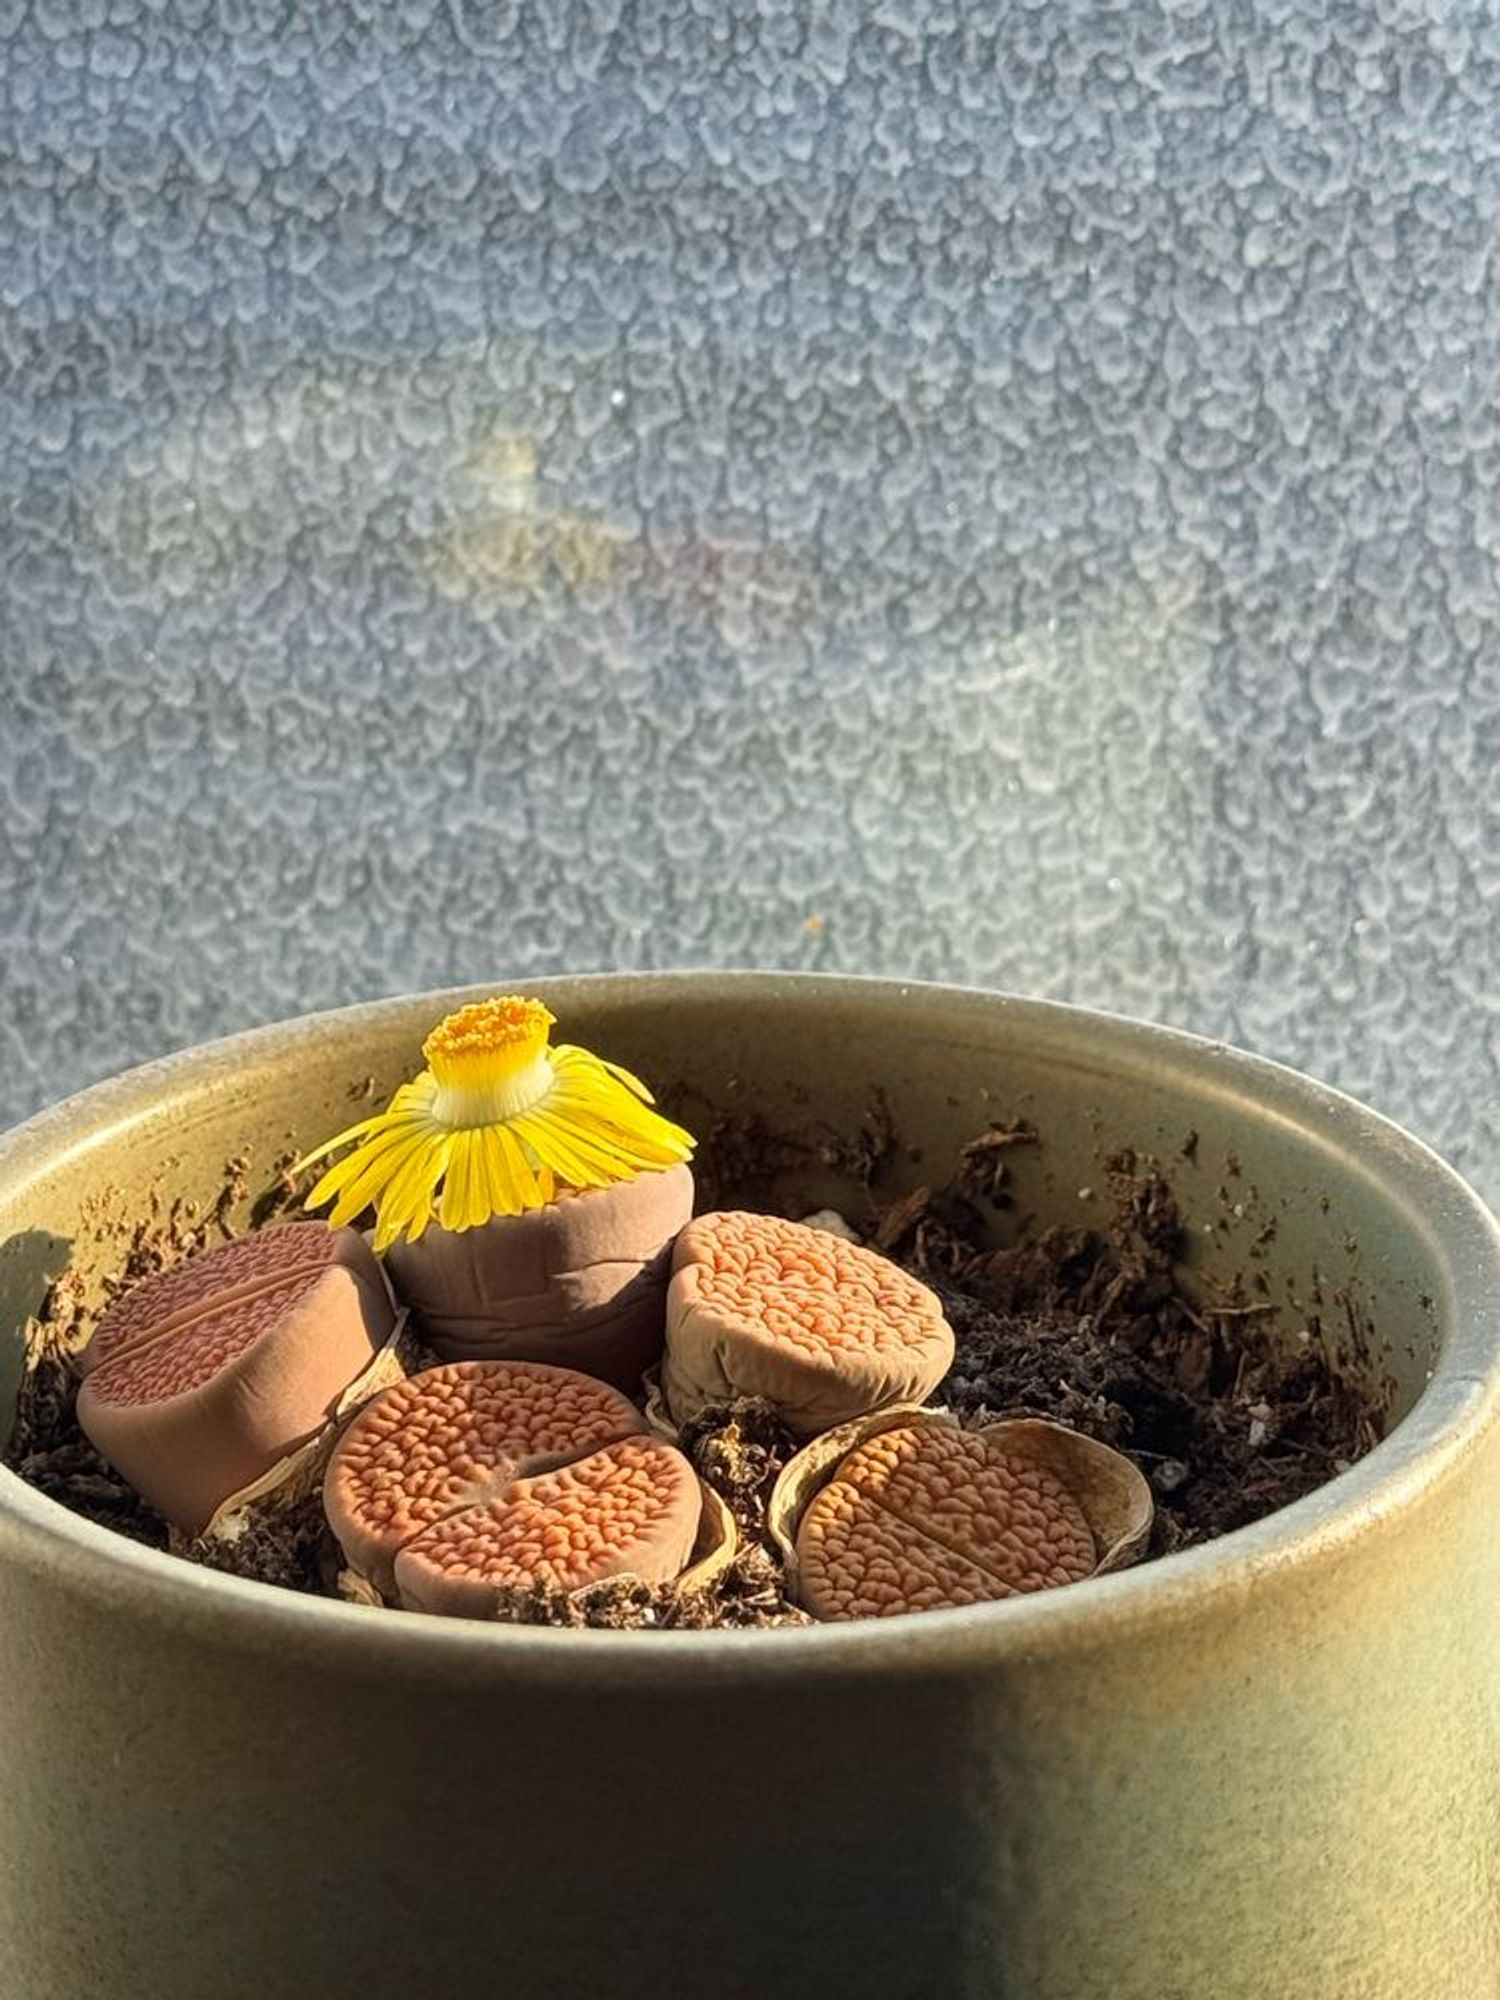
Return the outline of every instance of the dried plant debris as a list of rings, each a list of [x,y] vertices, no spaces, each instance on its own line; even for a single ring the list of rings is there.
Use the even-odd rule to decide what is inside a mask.
[[[1010,1207],[1010,1166],[1017,1149],[1045,1143],[1030,1124],[995,1122],[960,1151],[951,1180],[880,1201],[875,1191],[899,1148],[888,1114],[879,1102],[854,1137],[774,1133],[757,1112],[715,1112],[696,1121],[707,1135],[697,1163],[701,1207],[774,1205],[797,1217],[802,1180],[823,1185],[835,1169],[855,1184],[848,1213],[862,1236],[937,1291],[956,1337],[954,1364],[931,1398],[971,1428],[1018,1416],[1048,1417],[1129,1455],[1149,1478],[1156,1506],[1149,1554],[1164,1554],[1223,1533],[1300,1497],[1370,1449],[1385,1427],[1381,1399],[1363,1384],[1358,1347],[1331,1360],[1316,1339],[1290,1354],[1277,1345],[1268,1304],[1243,1294],[1206,1306],[1180,1284],[1183,1225],[1171,1188],[1151,1164],[1123,1152],[1106,1164],[1112,1218],[1103,1227],[1012,1228],[1013,1240],[994,1248],[994,1212]],[[28,1369],[5,1462],[42,1491],[105,1526],[213,1566],[306,1592],[345,1596],[339,1553],[316,1500],[249,1509],[234,1538],[189,1543],[177,1536],[95,1454],[76,1427],[77,1355],[98,1316],[71,1272],[58,1279],[29,1336]],[[504,1593],[494,1615],[503,1622],[624,1630],[768,1629],[811,1622],[789,1596],[784,1565],[767,1529],[767,1501],[798,1442],[767,1403],[744,1398],[705,1407],[682,1430],[676,1442],[732,1513],[741,1538],[733,1560],[704,1586],[610,1578],[570,1594],[534,1589]],[[203,1215],[180,1203],[158,1209],[127,1234],[108,1295],[226,1237],[247,1196],[242,1162],[226,1170],[224,1197]],[[287,1213],[296,1195],[285,1179],[250,1209],[255,1225]]]
[[[964,1194],[985,1199],[998,1208],[1010,1206],[1009,1182],[1010,1172],[1008,1156],[1014,1147],[1038,1145],[1039,1133],[1029,1121],[1022,1120],[1009,1125],[996,1122],[961,1149],[955,1182],[958,1189]]]
[[[784,1464],[798,1451],[798,1441],[770,1402],[760,1398],[744,1398],[707,1406],[683,1426],[677,1441],[705,1481],[727,1502],[743,1535],[749,1540],[762,1539],[766,1530],[769,1495]]]
[[[300,1216],[303,1212],[303,1199],[312,1178],[307,1172],[300,1178],[294,1177],[291,1170],[298,1159],[296,1152],[289,1149],[273,1161],[273,1178],[269,1185],[257,1193],[251,1207],[250,1220],[252,1229],[259,1229],[274,1221]]]
[[[1193,1303],[1178,1281],[1183,1226],[1172,1191],[1156,1171],[1121,1153],[1107,1164],[1116,1213],[1106,1230],[1053,1228],[1002,1249],[988,1248],[953,1203],[927,1215],[913,1242],[914,1266],[940,1294],[956,1336],[956,1362],[936,1397],[970,1422],[1026,1412],[1050,1416],[1133,1456],[1151,1478],[1158,1503],[1151,1553],[1161,1554],[1227,1532],[1300,1497],[1366,1452],[1382,1434],[1385,1411],[1367,1387],[1345,1376],[1315,1347],[1287,1355],[1273,1342],[1268,1315],[1236,1304],[1214,1309]]]
[[[767,1547],[758,1544],[741,1549],[730,1567],[709,1591],[682,1588],[674,1584],[651,1586],[626,1577],[607,1580],[582,1591],[565,1595],[536,1590],[515,1593],[496,1610],[498,1622],[616,1630],[749,1630],[808,1625],[816,1621],[786,1598],[781,1562]]]
[[[237,1535],[207,1534],[193,1541],[173,1535],[171,1545],[173,1552],[213,1569],[307,1594],[336,1595],[341,1553],[324,1514],[320,1494],[313,1491],[289,1505],[267,1504],[247,1509],[237,1523]]]
[[[3,1462],[43,1494],[96,1522],[155,1548],[167,1547],[168,1526],[95,1450],[77,1425],[76,1406],[80,1375],[77,1359],[92,1323],[82,1284],[70,1270],[57,1278],[27,1332],[26,1370],[20,1386],[14,1423]]]

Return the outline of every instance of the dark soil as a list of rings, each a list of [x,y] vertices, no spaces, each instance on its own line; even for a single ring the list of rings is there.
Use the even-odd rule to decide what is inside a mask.
[[[758,1119],[720,1115],[707,1125],[698,1164],[700,1206],[761,1205],[782,1174],[808,1164],[836,1169],[863,1191],[865,1237],[938,1291],[956,1335],[956,1363],[934,1397],[969,1424],[1026,1413],[1058,1419],[1131,1455],[1151,1479],[1158,1507],[1150,1554],[1164,1554],[1223,1533],[1296,1500],[1370,1449],[1385,1427],[1381,1400],[1309,1341],[1289,1356],[1274,1344],[1275,1313],[1265,1304],[1195,1304],[1180,1284],[1181,1222],[1170,1188],[1155,1168],[1122,1153],[1107,1164],[1113,1218],[1105,1229],[1054,1228],[993,1248],[993,1214],[1010,1206],[1008,1157],[1038,1140],[1028,1124],[994,1125],[963,1149],[950,1184],[881,1202],[874,1191],[897,1150],[889,1119],[879,1101],[861,1134],[793,1140],[771,1133]],[[315,1500],[259,1508],[238,1541],[184,1544],[98,1457],[75,1424],[76,1354],[90,1323],[75,1281],[65,1273],[31,1332],[30,1366],[4,1462],[47,1495],[116,1531],[213,1566],[306,1592],[338,1595],[340,1556]],[[707,1410],[684,1432],[681,1445],[735,1513],[744,1544],[732,1567],[705,1591],[613,1581],[580,1593],[519,1592],[499,1613],[508,1622],[636,1629],[752,1628],[810,1622],[785,1596],[780,1563],[765,1535],[766,1499],[795,1442],[767,1404],[744,1401]],[[219,1239],[244,1180],[232,1162],[224,1202],[211,1216],[154,1215],[133,1234],[115,1290]],[[255,1212],[257,1224],[296,1202],[286,1182]]]
[[[28,1332],[27,1371],[20,1386],[15,1421],[2,1461],[47,1496],[108,1527],[156,1548],[169,1547],[170,1528],[100,1457],[78,1427],[74,1412],[79,1381],[76,1356],[86,1342],[95,1318],[76,1275],[70,1269],[56,1280]],[[247,1191],[244,1160],[227,1161],[220,1196],[206,1216],[182,1203],[156,1208],[126,1236],[119,1272],[105,1283],[105,1304],[140,1280],[231,1237],[228,1216]]]
[[[1178,1283],[1182,1228],[1175,1200],[1159,1173],[1121,1154],[1106,1165],[1116,1212],[1106,1232],[1057,1227],[1003,1249],[986,1248],[978,1210],[962,1193],[909,1198],[881,1219],[884,1247],[939,1292],[956,1336],[956,1363],[935,1396],[968,1423],[1024,1414],[1049,1416],[1134,1457],[1151,1480],[1157,1505],[1151,1553],[1162,1554],[1224,1533],[1296,1500],[1363,1455],[1383,1434],[1385,1409],[1366,1387],[1348,1379],[1311,1343],[1289,1356],[1274,1343],[1275,1312],[1267,1306],[1235,1304],[1213,1309],[1192,1302]]]

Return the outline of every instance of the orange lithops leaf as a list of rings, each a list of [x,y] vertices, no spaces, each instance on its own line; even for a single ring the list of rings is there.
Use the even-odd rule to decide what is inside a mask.
[[[342,1398],[395,1331],[395,1310],[379,1264],[357,1233],[310,1225],[281,1228],[210,1251],[136,1287],[105,1314],[89,1348],[78,1403],[79,1423],[95,1446],[161,1514],[188,1533],[200,1533],[223,1502],[272,1470],[287,1455],[326,1428]]]
[[[329,1521],[351,1565],[389,1593],[399,1551],[433,1524],[492,1499],[526,1476],[542,1473],[644,1430],[644,1418],[624,1394],[579,1372],[538,1363],[473,1361],[449,1364],[422,1372],[372,1399],[341,1438],[325,1474],[324,1502]]]
[[[887,1429],[853,1450],[808,1505],[795,1537],[800,1596],[808,1609],[828,1620],[890,1615],[994,1600],[1082,1580],[1096,1570],[1099,1550],[1083,1509],[1068,1487],[1042,1466],[994,1447],[975,1434],[940,1425]]]
[[[713,1400],[736,1396],[761,1396],[774,1403],[791,1427],[806,1436],[893,1402],[921,1402],[951,1366],[955,1344],[936,1295],[888,1259],[820,1229],[759,1213],[730,1210],[698,1217],[677,1239],[669,1291],[663,1385],[673,1418],[682,1424]]]
[[[485,1503],[448,1516],[407,1544],[395,1561],[396,1587],[405,1607],[455,1615],[491,1616],[504,1591],[536,1585],[567,1592],[625,1572],[649,1583],[667,1582],[688,1562],[698,1530],[702,1503],[698,1478],[684,1455],[657,1437],[636,1436],[605,1447],[565,1467],[516,1482]]]

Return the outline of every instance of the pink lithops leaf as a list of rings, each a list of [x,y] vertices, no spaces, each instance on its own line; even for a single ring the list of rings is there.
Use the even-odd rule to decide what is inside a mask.
[[[525,1475],[543,1472],[645,1429],[643,1416],[621,1392],[578,1372],[537,1363],[465,1361],[427,1370],[375,1397],[347,1429],[330,1460],[323,1486],[327,1517],[351,1565],[390,1592],[396,1555],[414,1536],[453,1513],[491,1498]]]
[[[79,1362],[86,1373],[142,1340],[153,1339],[207,1307],[217,1308],[300,1271],[317,1271],[339,1263],[370,1272],[371,1258],[363,1239],[352,1229],[331,1230],[322,1222],[295,1222],[272,1227],[187,1259],[167,1271],[139,1281],[107,1309]]]
[[[355,1232],[342,1232],[330,1251],[309,1257],[310,1239],[289,1228],[265,1233],[253,1257],[236,1244],[208,1253],[131,1293],[105,1316],[95,1340],[104,1347],[79,1391],[78,1420],[97,1449],[168,1519],[189,1533],[200,1533],[223,1501],[255,1481],[326,1426],[347,1389],[360,1377],[395,1329],[396,1313],[379,1264]],[[325,1239],[334,1233],[311,1225]]]
[[[492,1615],[504,1591],[536,1585],[566,1592],[626,1572],[651,1584],[675,1578],[689,1559],[700,1521],[701,1491],[690,1462],[672,1446],[654,1437],[638,1435],[605,1447],[566,1467],[512,1483],[492,1499],[441,1520],[408,1543],[395,1562],[396,1587],[406,1608],[470,1617]]]
[[[734,1211],[706,1214],[689,1223],[676,1240],[668,1299],[663,1386],[672,1416],[681,1425],[709,1402],[733,1396],[761,1396],[772,1402],[792,1429],[807,1436],[890,1403],[921,1402],[953,1362],[954,1341],[936,1294],[887,1259],[820,1229],[758,1213]]]
[[[1045,1467],[1002,1451],[974,1433],[936,1425],[883,1430],[853,1450],[807,1506],[795,1539],[802,1602],[820,1618],[840,1620],[983,1602],[1081,1580],[1095,1572],[1100,1556],[1088,1521],[1075,1495]]]

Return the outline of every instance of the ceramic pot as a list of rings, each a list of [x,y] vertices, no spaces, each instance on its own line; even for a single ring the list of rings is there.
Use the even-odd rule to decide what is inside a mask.
[[[1291,1342],[1321,1296],[1325,1326],[1348,1312],[1390,1385],[1399,1422],[1375,1452],[1297,1504],[1216,1543],[1033,1599],[864,1624],[741,1634],[620,1634],[491,1627],[301,1598],[196,1568],[113,1537],[0,1472],[0,1993],[28,2000],[384,2000],[416,1994],[818,1996],[820,2000],[1477,2000],[1500,1986],[1500,1235],[1478,1199],[1422,1146],[1355,1104],[1285,1070],[1182,1035],[1080,1011],[970,992],[837,979],[704,974],[554,981],[543,993],[569,1034],[667,1087],[678,1081],[789,1130],[854,1126],[880,1084],[903,1140],[897,1184],[935,1172],[991,1117],[1030,1116],[1045,1142],[1013,1155],[1018,1200],[1050,1220],[1104,1213],[1099,1161],[1123,1143],[1170,1161],[1202,1279],[1223,1278],[1258,1250]],[[25,1317],[64,1262],[94,1281],[120,1254],[115,1228],[162,1190],[212,1200],[231,1154],[268,1183],[275,1159],[346,1121],[350,1087],[371,1076],[380,1099],[413,1067],[423,1032],[469,994],[439,994],[307,1019],[190,1052],[89,1091],[0,1140],[0,1424],[8,1424]],[[835,1175],[809,1168],[782,1189],[799,1211],[851,1199]]]

